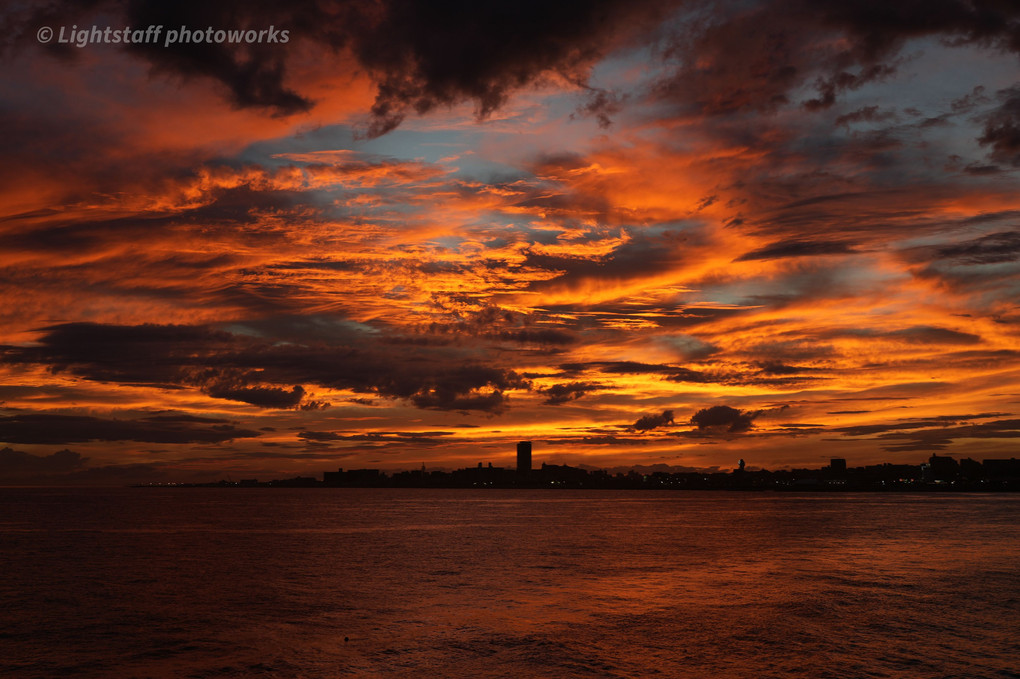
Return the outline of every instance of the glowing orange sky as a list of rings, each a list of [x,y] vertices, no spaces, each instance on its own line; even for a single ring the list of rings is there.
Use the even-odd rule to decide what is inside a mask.
[[[251,50],[40,46],[33,38],[38,24],[122,22],[117,9],[10,10],[6,22],[24,33],[4,48],[0,210],[0,482],[115,482],[285,476],[337,468],[509,464],[517,440],[535,441],[535,461],[610,467],[660,464],[678,468],[820,466],[837,456],[856,464],[920,461],[934,452],[978,459],[1017,456],[1020,394],[1020,229],[1020,91],[1016,32],[1020,11],[1001,8],[1001,32],[958,8],[883,23],[867,12],[871,4],[761,2],[752,3],[607,3],[600,14],[567,5],[549,15],[528,3],[495,18],[478,6],[461,16],[422,17],[406,3],[310,5],[305,11],[236,9],[246,22],[293,26],[294,43]],[[229,11],[182,3],[182,23],[229,21]],[[711,423],[691,419],[700,410],[724,404],[731,417]]]

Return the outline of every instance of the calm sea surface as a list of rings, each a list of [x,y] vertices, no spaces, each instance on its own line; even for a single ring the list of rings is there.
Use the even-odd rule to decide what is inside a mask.
[[[799,677],[1020,677],[1020,495],[758,494],[754,493],[365,489],[0,489],[0,676],[27,677]]]

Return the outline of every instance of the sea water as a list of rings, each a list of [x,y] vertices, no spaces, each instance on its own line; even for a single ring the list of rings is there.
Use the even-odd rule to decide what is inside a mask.
[[[139,489],[0,489],[0,676],[25,677],[754,677],[1020,677],[1020,494],[818,494],[662,491],[196,488]]]

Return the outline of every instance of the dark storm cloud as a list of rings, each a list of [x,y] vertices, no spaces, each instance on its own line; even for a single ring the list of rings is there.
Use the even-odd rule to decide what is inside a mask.
[[[424,409],[463,411],[469,411],[473,410],[498,413],[504,411],[506,404],[506,399],[500,390],[487,393],[467,394],[445,389],[434,389],[424,389],[410,397],[411,402],[417,407]]]
[[[837,95],[843,92],[855,90],[870,82],[883,80],[895,74],[897,70],[897,63],[891,64],[870,64],[862,66],[859,73],[852,73],[844,70],[827,76],[821,76],[816,79],[815,86],[819,94],[817,98],[803,102],[804,107],[809,110],[816,110],[828,108],[835,104]]]
[[[994,264],[1013,261],[1020,259],[1020,232],[1016,230],[989,234],[972,240],[938,247],[931,249],[925,249],[925,254],[933,255],[941,259],[947,259],[959,264],[971,265]]]
[[[576,375],[592,370],[605,374],[661,374],[669,382],[702,384],[754,385],[763,386],[794,386],[803,382],[820,380],[825,378],[799,375],[804,372],[815,372],[816,368],[785,365],[778,361],[771,360],[758,363],[743,370],[725,369],[704,371],[666,364],[647,364],[627,361],[613,362],[595,362],[562,364],[560,368],[564,375]]]
[[[914,420],[899,420],[887,423],[836,428],[829,430],[848,436],[868,436],[908,430],[927,429],[938,427],[940,432],[950,431],[954,425],[971,420],[984,419],[991,417],[1000,417],[1009,413],[995,412],[939,416]],[[997,420],[999,421],[977,425],[966,425],[966,427],[976,427],[984,431],[992,431],[1004,423],[1011,428],[1017,428],[1013,424],[1020,420]],[[988,427],[984,425],[997,425]]]
[[[549,328],[542,329],[529,329],[505,330],[491,336],[497,339],[516,342],[524,344],[555,345],[568,345],[577,341],[576,337],[566,332]]]
[[[781,206],[780,210],[817,206],[821,204],[850,202],[863,204],[872,201],[881,197],[887,191],[869,191],[865,192],[854,192],[834,193],[818,195],[790,202]]]
[[[319,347],[303,351],[292,357],[280,356],[288,365],[274,365],[276,357],[267,355],[265,365],[271,374],[275,367],[285,374],[303,375],[305,382],[374,393],[384,397],[409,399],[418,408],[461,411],[474,410],[500,413],[506,406],[505,390],[527,387],[527,382],[513,371],[479,364],[456,365],[462,358],[452,355],[409,354],[401,358],[373,353],[368,349],[351,352]]]
[[[595,260],[564,257],[527,252],[526,265],[549,271],[563,272],[554,278],[532,283],[530,289],[540,291],[557,288],[577,286],[588,280],[626,280],[645,277],[670,270],[677,265],[678,256],[675,252],[676,242],[665,235],[642,234],[636,230],[630,233],[631,238],[603,259]]]
[[[169,415],[155,415],[144,418],[147,421],[154,422],[191,423],[210,424],[220,424],[229,423],[229,420],[218,418],[212,418],[186,414],[171,414]],[[261,428],[264,431],[274,431],[272,427]]]
[[[975,163],[971,163],[964,167],[963,171],[968,175],[977,176],[985,176],[1002,173],[1004,170],[996,165],[980,165]]]
[[[941,424],[935,421],[919,421],[917,422],[898,422],[885,424],[863,425],[848,427],[833,428],[831,431],[842,434],[846,436],[868,436],[885,432],[918,429],[935,426]]]
[[[647,445],[649,440],[639,437],[622,437],[610,434],[603,435],[594,435],[571,438],[560,438],[555,441],[558,444],[575,445],[597,445],[620,446]]]
[[[890,446],[884,446],[882,450],[889,452],[906,452],[929,451],[938,451],[946,449],[951,441],[945,440],[946,441],[935,443],[923,443],[909,444]]]
[[[305,449],[300,452],[266,451],[233,453],[232,457],[257,460],[313,460],[317,461],[330,460],[339,460],[357,455],[360,448],[344,449],[339,449],[331,447],[325,448],[317,447],[310,452]],[[206,462],[221,462],[214,457],[196,461]]]
[[[594,369],[607,374],[628,374],[669,373],[677,370],[673,366],[662,364],[649,364],[631,361],[613,361],[611,362],[595,362],[563,364],[559,367],[566,372],[571,373]]]
[[[575,305],[550,305],[541,307],[548,313],[566,314],[576,318],[575,325],[581,328],[616,317],[623,319],[631,318],[636,315],[643,315],[662,327],[682,329],[754,312],[755,307],[678,307],[674,305],[654,304],[644,304],[632,299],[624,301],[613,301],[589,305],[579,308]],[[704,345],[696,349],[699,351],[708,349],[711,354],[710,346]]]
[[[864,328],[856,329],[841,329],[816,333],[815,337],[820,339],[851,338],[860,339],[864,338],[889,339],[909,344],[928,345],[968,345],[979,344],[983,341],[980,336],[973,334],[935,326],[913,326],[899,330],[889,331],[881,331]],[[811,357],[806,353],[805,358]]]
[[[1020,84],[998,92],[1000,106],[985,117],[983,134],[978,141],[983,145],[990,146],[992,159],[1013,167],[1020,167]],[[1017,27],[1014,39],[1020,45],[1020,27]]]
[[[581,438],[581,443],[589,445],[647,445],[647,439],[628,437],[618,437],[611,435],[603,435],[601,436],[586,436]]]
[[[0,480],[13,480],[30,476],[70,473],[81,468],[86,464],[88,459],[75,452],[66,449],[47,455],[40,456],[8,448],[0,449]]]
[[[299,384],[290,388],[271,386],[251,386],[261,381],[261,375],[256,371],[232,370],[220,368],[206,368],[197,370],[182,370],[183,381],[190,385],[200,386],[203,392],[212,397],[246,403],[268,409],[290,409],[315,410],[327,407],[328,403],[305,398],[306,390]]]
[[[700,383],[708,383],[720,381],[718,377],[704,372],[683,368],[677,368],[672,373],[667,376],[666,380],[677,382]]]
[[[795,366],[786,365],[778,361],[767,361],[758,364],[758,366],[764,374],[771,375],[795,375],[812,369]]]
[[[166,158],[156,167],[151,157],[135,160],[125,158],[123,154],[112,154],[115,158],[109,158],[107,153],[98,151],[118,148],[123,142],[122,132],[105,121],[86,120],[71,110],[46,107],[27,115],[13,104],[0,108],[0,128],[6,131],[0,137],[0,156],[5,160],[0,166],[0,178],[12,184],[22,178],[25,167],[44,166],[50,175],[67,179],[66,189],[70,202],[86,199],[90,192],[82,186],[85,180],[101,184],[121,180],[127,174],[136,179],[153,177],[171,164],[186,167],[186,158]],[[21,214],[8,218],[15,221],[32,221],[56,216],[60,212],[41,210]]]
[[[306,400],[302,383],[377,394],[384,397],[406,399],[418,407],[443,410],[501,412],[506,406],[505,390],[528,387],[527,381],[512,371],[477,363],[452,350],[426,346],[392,355],[379,348],[376,334],[350,334],[340,346],[318,341],[305,344],[285,343],[223,332],[204,326],[121,326],[86,323],[72,323],[48,328],[35,347],[0,346],[0,363],[34,363],[94,380],[171,387],[200,387],[210,395],[267,407],[321,408],[322,403]]]
[[[132,216],[131,217],[102,220],[77,219],[71,222],[55,222],[42,225],[30,230],[5,234],[4,243],[5,249],[12,251],[35,251],[59,253],[76,253],[107,249],[110,242],[139,240],[157,230],[173,228],[174,220],[166,217]]]
[[[642,374],[663,375],[666,380],[676,382],[703,383],[720,383],[728,381],[736,376],[717,373],[710,373],[667,364],[649,364],[631,361],[614,361],[610,362],[592,362],[563,364],[559,366],[565,375],[574,375],[593,370],[603,374],[614,375]]]
[[[40,166],[55,178],[67,177],[62,198],[65,205],[96,200],[96,193],[126,193],[148,195],[162,206],[140,209],[68,210],[71,216],[62,216],[61,211],[28,213],[5,219],[15,223],[5,230],[5,248],[10,250],[76,254],[91,251],[116,251],[115,244],[152,240],[175,245],[182,238],[217,238],[232,244],[267,248],[300,240],[293,232],[265,222],[267,213],[276,216],[289,215],[303,223],[337,218],[344,210],[324,207],[308,197],[326,185],[337,191],[356,191],[360,180],[382,190],[395,202],[408,198],[401,188],[387,184],[435,174],[435,168],[378,157],[328,165],[304,164],[270,167],[212,159],[200,151],[161,155],[156,163],[151,154],[123,156],[125,140],[78,130],[76,121],[54,119],[36,132],[47,140],[20,135],[22,122],[17,120],[10,134],[0,139],[0,149],[12,162],[0,166],[0,174]],[[144,254],[155,273],[172,273],[177,269],[225,266],[251,260],[236,252],[170,252],[155,249]],[[300,261],[271,263],[270,270],[364,268],[365,263]],[[67,145],[66,156],[44,164],[35,147],[46,149],[54,136],[60,141],[71,135],[90,138],[91,146],[78,139]],[[109,257],[109,267],[128,268],[133,259]],[[0,128],[4,128],[8,117],[0,110]]]
[[[207,424],[154,417],[129,420],[107,419],[85,416],[37,414],[24,414],[0,418],[0,441],[11,443],[36,444],[59,444],[94,441],[130,441],[160,443],[215,443],[259,436],[258,432],[238,428],[234,425],[212,420]]]
[[[852,112],[837,117],[835,121],[835,126],[848,126],[852,123],[863,122],[883,122],[897,118],[895,112],[889,111],[880,111],[878,105],[873,105],[860,108]]]
[[[800,257],[812,257],[820,255],[827,255],[850,254],[855,252],[848,244],[841,242],[789,240],[771,244],[763,248],[749,252],[739,257],[734,261],[744,261]]]
[[[865,250],[865,246],[884,246],[888,241],[902,239],[902,222],[913,222],[917,229],[937,227],[941,230],[945,225],[931,222],[928,208],[915,203],[917,197],[910,190],[897,186],[896,172],[890,172],[873,184],[882,187],[875,190],[849,193],[828,193],[829,182],[819,182],[814,169],[806,169],[804,173],[797,172],[789,181],[782,182],[779,196],[797,198],[776,207],[761,211],[748,219],[746,228],[754,233],[778,238],[780,242],[788,240],[805,241],[804,234],[831,232],[834,224],[839,224],[839,242],[845,243],[849,249]],[[859,163],[870,168],[870,172],[879,175],[890,168],[889,162],[906,171],[902,164],[912,157],[908,154],[894,154],[874,149],[862,151],[863,140],[858,139],[856,149],[834,136],[815,146],[806,141],[791,142],[793,146],[804,145],[796,150],[810,158],[808,168],[823,166],[831,162],[846,162]],[[776,185],[776,177],[763,170],[753,181]],[[781,162],[768,165],[773,172],[787,172],[793,168]],[[777,155],[783,157],[788,150],[780,150]],[[885,154],[880,160],[875,157],[874,153]]]
[[[305,389],[298,384],[289,390],[278,387],[246,387],[220,382],[206,388],[205,392],[212,397],[242,402],[268,409],[288,409],[297,407],[301,402],[305,394]]]
[[[690,418],[690,424],[695,425],[699,431],[716,431],[730,433],[740,433],[748,431],[752,428],[754,419],[761,414],[761,411],[744,411],[723,405],[719,405],[699,410]]]
[[[882,336],[897,339],[914,344],[960,344],[964,345],[971,344],[977,344],[982,341],[980,337],[974,334],[956,331],[944,328],[928,326],[916,326],[902,330],[883,333]]]
[[[255,44],[242,46],[202,42],[169,48],[160,43],[130,45],[129,50],[147,59],[156,70],[186,77],[209,77],[227,86],[232,102],[239,107],[258,107],[271,109],[281,114],[289,114],[311,109],[312,101],[285,85],[287,49],[281,44]],[[272,27],[290,31],[287,38],[297,38],[296,31],[312,27],[307,23],[315,19],[292,5],[275,5],[268,3],[183,1],[166,3],[150,0],[128,0],[125,19],[133,26],[164,25],[168,31],[180,26],[192,28],[243,29],[265,30]],[[326,26],[319,26],[320,36],[326,39],[330,34]]]
[[[895,74],[900,62],[898,52],[908,39],[939,35],[954,44],[980,44],[1020,53],[1020,5],[1004,2],[970,2],[966,0],[906,0],[894,3],[883,0],[761,0],[749,3],[705,3],[706,16],[679,29],[665,53],[680,64],[673,74],[659,85],[659,95],[702,113],[721,114],[743,111],[769,111],[790,102],[793,89],[810,84],[817,93],[803,103],[809,111],[831,107],[841,93]]]
[[[607,129],[612,125],[611,117],[621,110],[624,98],[610,91],[600,88],[588,88],[584,104],[577,109],[576,113],[571,115],[571,118],[577,117],[595,117],[600,128]]]
[[[951,111],[955,114],[963,114],[971,112],[980,106],[990,103],[991,99],[985,94],[986,89],[982,84],[974,87],[971,92],[951,102]]]
[[[805,376],[798,374],[807,371],[811,371],[815,369],[789,366],[776,362],[768,362],[759,365],[757,370],[749,366],[743,370],[718,370],[707,372],[682,369],[667,377],[667,381],[702,384],[751,385],[773,387],[795,387],[806,382],[819,381],[827,378],[812,376]]]
[[[302,431],[298,436],[306,441],[323,442],[348,441],[361,442],[394,442],[412,445],[427,446],[434,446],[443,444],[448,442],[438,437],[453,435],[453,432],[436,431],[432,432],[372,432],[360,434],[347,434],[336,432]]]
[[[29,41],[40,26],[71,24],[90,25],[102,17],[112,18],[111,25],[142,27],[161,24],[167,30],[185,26],[192,29],[268,29],[270,25],[290,30],[293,37],[296,30],[313,28],[317,39],[325,41],[331,35],[328,24],[314,24],[323,19],[323,9],[315,2],[296,2],[307,11],[297,11],[293,4],[275,6],[271,3],[246,3],[238,1],[207,3],[192,1],[165,3],[147,0],[129,0],[122,2],[104,0],[62,1],[19,11],[8,11],[3,24],[10,24],[23,43]],[[312,103],[285,85],[286,61],[290,54],[286,44],[267,44],[189,43],[166,48],[161,40],[155,43],[126,45],[125,49],[147,60],[155,71],[187,78],[202,77],[214,79],[225,86],[232,102],[237,106],[266,108],[284,114],[307,110]],[[73,59],[76,48],[54,42],[47,46],[47,50],[59,58]]]
[[[672,3],[611,0],[596,2],[580,0],[552,3],[537,0],[509,3],[420,3],[413,0],[389,0],[382,12],[382,20],[354,39],[353,48],[360,62],[379,78],[379,92],[373,111],[377,119],[372,133],[383,132],[398,124],[408,108],[423,113],[435,107],[467,99],[475,101],[479,115],[484,117],[501,106],[511,91],[527,84],[544,71],[555,70],[577,80],[579,72],[610,48],[621,30],[659,14],[658,6]]]
[[[663,426],[670,425],[675,423],[673,410],[666,410],[658,415],[650,415],[642,416],[630,427],[639,431],[645,431],[657,428]]]
[[[554,327],[533,325],[535,321],[542,319],[535,314],[508,310],[492,304],[479,304],[477,300],[468,295],[452,295],[442,299],[433,296],[433,302],[440,308],[450,311],[449,320],[438,322],[434,321],[419,329],[426,334],[407,336],[385,337],[383,341],[399,344],[448,344],[453,340],[446,335],[458,337],[475,336],[484,339],[528,345],[534,345],[548,351],[557,351],[578,341],[578,337],[564,329]]]
[[[500,108],[513,92],[533,83],[544,73],[555,72],[587,89],[589,96],[579,110],[606,127],[621,101],[612,93],[587,85],[589,67],[617,47],[660,41],[653,26],[683,4],[689,11],[670,29],[673,36],[658,44],[658,51],[675,70],[656,87],[657,94],[703,113],[723,114],[746,110],[769,111],[790,102],[793,90],[808,84],[816,93],[803,103],[809,110],[831,107],[842,93],[894,74],[900,63],[898,52],[908,39],[938,35],[953,44],[980,44],[1020,52],[1020,9],[1013,3],[958,0],[905,0],[893,3],[876,0],[773,0],[683,3],[673,0],[568,0],[554,3],[532,0],[504,3],[453,2],[425,3],[414,0],[352,0],[341,3],[298,0],[282,5],[266,2],[184,0],[172,3],[144,0],[74,2],[65,0],[34,8],[12,7],[4,14],[5,46],[31,44],[39,26],[88,21],[103,12],[135,27],[148,25],[289,30],[287,44],[238,45],[207,43],[171,46],[135,44],[126,49],[149,62],[155,72],[190,78],[207,78],[221,83],[235,106],[261,108],[283,115],[308,110],[315,102],[288,79],[304,46],[311,45],[322,60],[345,66],[339,54],[347,49],[378,86],[368,134],[375,135],[394,129],[409,112],[425,113],[437,107],[472,100],[481,118]],[[1007,111],[1004,121],[990,121],[985,137],[996,153],[1011,161],[1017,157],[1009,134],[1016,117]],[[46,48],[61,58],[75,58],[75,48],[54,44]],[[865,108],[846,115],[876,116]]]
[[[299,0],[284,4],[230,0],[223,2],[137,0],[78,3],[67,0],[33,10],[9,11],[7,20],[24,43],[32,39],[38,26],[81,21],[100,10],[118,13],[132,26],[163,25],[169,29],[181,26],[263,30],[272,26],[290,31],[288,43],[242,45],[207,43],[164,47],[163,43],[131,45],[128,50],[148,60],[154,70],[188,78],[211,78],[223,84],[236,106],[265,108],[284,115],[309,109],[315,102],[288,83],[288,70],[303,44],[311,43],[321,57],[340,65],[339,50],[347,48],[378,85],[370,134],[381,134],[397,126],[409,110],[422,114],[438,106],[473,101],[481,118],[497,110],[514,90],[530,84],[540,75],[551,70],[579,83],[586,80],[586,70],[603,54],[620,44],[638,26],[647,24],[675,2],[655,0],[570,0],[554,3],[532,0],[504,3],[453,2],[424,3],[413,0],[352,0],[341,3]],[[74,51],[52,47],[68,59]],[[608,103],[597,108],[600,114],[609,107]]]
[[[92,323],[68,323],[47,328],[38,346],[22,347],[0,346],[0,363],[35,363],[49,365],[53,371],[67,370],[92,380],[174,387],[179,381],[180,369],[197,352],[204,354],[232,349],[235,336],[202,326],[166,325],[149,324],[130,326],[121,326]]]
[[[563,220],[564,225],[578,226],[578,218],[583,215],[589,216],[608,221],[612,213],[612,206],[605,196],[594,192],[569,193],[561,184],[541,191],[541,187],[534,187],[522,197],[510,203],[512,208],[536,214],[555,215]],[[539,244],[553,242],[554,235],[536,233],[532,235]],[[534,172],[542,173],[546,168],[536,167]],[[561,166],[555,169],[563,173],[567,168]]]
[[[557,405],[578,399],[588,393],[605,389],[605,386],[597,383],[589,382],[572,382],[568,383],[556,384],[550,387],[538,390],[546,396],[545,404],[550,405]]]
[[[238,368],[260,368],[266,381],[290,383],[300,382],[377,394],[384,397],[407,399],[419,407],[440,409],[498,411],[505,406],[504,390],[526,386],[524,381],[514,372],[465,360],[460,354],[426,346],[403,352],[398,355],[376,350],[374,337],[366,337],[354,346],[334,346],[322,343],[303,346],[276,346],[260,345],[248,346],[233,354],[217,357],[220,364],[232,365]]]
[[[1020,420],[1012,420],[1000,420],[984,423],[933,429],[923,429],[906,432],[899,431],[880,434],[876,439],[886,441],[907,440],[911,443],[895,444],[883,448],[890,451],[917,449],[943,449],[957,439],[1020,439]]]

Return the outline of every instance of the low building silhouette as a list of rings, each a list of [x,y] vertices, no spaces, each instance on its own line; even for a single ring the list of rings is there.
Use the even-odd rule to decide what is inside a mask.
[[[387,479],[386,475],[381,473],[379,469],[356,469],[345,471],[340,467],[336,472],[323,472],[323,485],[331,487],[366,486],[370,487],[383,485]]]
[[[540,470],[537,470],[538,481],[543,485],[566,487],[585,487],[588,485],[589,475],[588,471],[582,468],[567,466],[569,465],[558,465],[542,463]]]
[[[960,475],[960,467],[956,460],[949,456],[941,456],[932,454],[927,465],[922,465],[923,475],[923,480],[927,482],[946,482],[956,480]]]
[[[1020,460],[1013,458],[1008,459],[989,459],[983,460],[982,466],[986,478],[1000,480],[1004,479],[1013,480],[1020,480]]]

